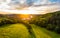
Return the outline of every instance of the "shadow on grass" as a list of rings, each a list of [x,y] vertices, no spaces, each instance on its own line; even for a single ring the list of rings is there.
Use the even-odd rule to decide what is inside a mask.
[[[5,25],[0,25],[0,28],[11,26],[13,24],[3,24]]]

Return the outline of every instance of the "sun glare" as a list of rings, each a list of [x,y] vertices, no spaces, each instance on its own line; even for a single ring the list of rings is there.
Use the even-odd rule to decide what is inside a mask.
[[[33,16],[29,14],[22,14],[18,16],[23,20],[30,20]]]
[[[30,16],[27,14],[21,14],[20,17],[23,18],[28,18]]]

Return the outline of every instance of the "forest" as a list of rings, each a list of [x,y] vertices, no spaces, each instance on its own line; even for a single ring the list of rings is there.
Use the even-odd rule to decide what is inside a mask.
[[[54,33],[60,34],[60,11],[56,11],[58,12],[54,12],[45,14],[41,14],[35,15],[31,14],[30,16],[34,17],[32,18],[29,17],[31,19],[27,19],[28,17],[27,16],[23,15],[22,16],[25,16],[25,20],[23,20],[24,17],[22,19],[21,15],[22,14],[0,14],[0,28],[3,27],[7,27],[9,25],[14,24],[24,24],[27,28],[28,29],[30,34],[34,36],[34,34],[33,35],[31,31],[30,31],[32,27],[31,28],[31,24],[33,27],[32,23],[33,24],[37,26],[45,29],[49,31],[56,32]],[[16,25],[16,26],[17,26],[18,25]],[[35,38],[36,37],[34,37],[34,38]]]

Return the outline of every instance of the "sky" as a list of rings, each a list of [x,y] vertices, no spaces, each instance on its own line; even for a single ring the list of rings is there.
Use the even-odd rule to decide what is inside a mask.
[[[60,11],[60,0],[0,0],[0,14],[43,14],[51,12]]]

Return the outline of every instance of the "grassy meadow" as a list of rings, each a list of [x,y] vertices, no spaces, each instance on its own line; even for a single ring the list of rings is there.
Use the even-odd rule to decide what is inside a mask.
[[[43,28],[37,26],[33,24],[31,24],[32,29],[30,29],[34,31],[32,32],[36,35],[35,36],[31,35],[28,31],[27,27],[25,25],[21,24],[9,24],[9,25],[2,27],[0,27],[0,38],[60,38],[60,35],[53,32],[47,30]]]

